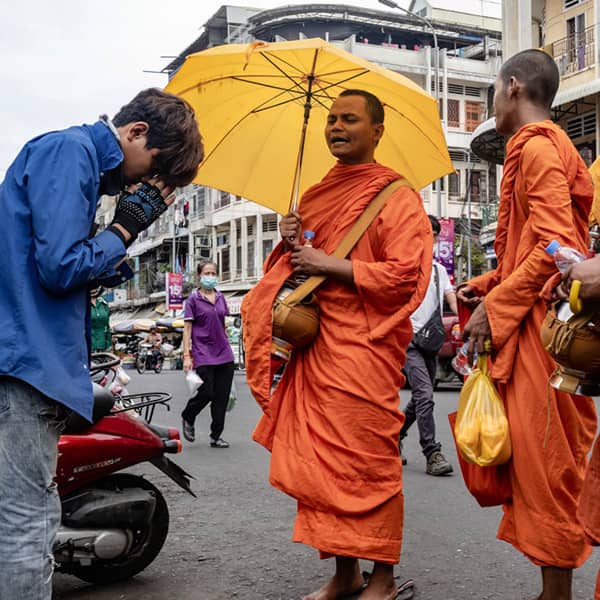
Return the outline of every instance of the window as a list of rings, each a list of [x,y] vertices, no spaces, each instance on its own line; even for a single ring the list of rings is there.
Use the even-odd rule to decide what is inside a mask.
[[[465,129],[469,132],[473,132],[482,121],[484,112],[484,104],[480,102],[466,101],[465,104]]]
[[[220,277],[223,281],[227,281],[231,279],[230,268],[230,252],[229,247],[224,247],[220,253],[221,257],[220,261],[221,273],[221,277]]]
[[[255,241],[249,241],[247,245],[247,277],[252,277],[256,276],[255,269]]]
[[[596,112],[592,111],[582,115],[569,119],[566,124],[566,131],[569,137],[573,139],[595,134],[596,124]]]
[[[563,0],[564,11],[565,10],[567,10],[582,3],[583,0]]]
[[[585,13],[582,13],[566,21],[566,44],[567,60],[570,65],[570,71],[576,71],[586,68],[586,44],[585,21]]]
[[[273,248],[273,240],[269,239],[270,240],[263,240],[263,258],[266,259],[266,258],[271,252]]]
[[[447,116],[448,123],[448,127],[460,128],[460,104],[459,100],[453,99],[448,99],[448,118]]]
[[[460,196],[460,171],[448,174],[449,188],[449,196],[456,197]]]
[[[230,205],[231,201],[231,195],[227,192],[223,191],[219,191],[217,200],[215,205],[215,209],[217,209],[225,207]]]
[[[471,171],[470,176],[470,194],[471,200],[475,201],[479,201],[481,197],[482,185],[482,172],[478,171]]]
[[[265,215],[263,218],[262,227],[263,233],[272,232],[278,230],[277,223],[277,215]]]
[[[473,97],[480,98],[481,94],[481,88],[469,86],[465,86],[465,95]]]

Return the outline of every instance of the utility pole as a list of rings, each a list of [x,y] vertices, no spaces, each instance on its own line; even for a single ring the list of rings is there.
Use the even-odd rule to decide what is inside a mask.
[[[440,65],[439,60],[440,51],[438,43],[437,34],[433,25],[430,20],[409,10],[402,7],[393,0],[378,0],[382,5],[399,10],[411,17],[422,22],[430,29],[433,38],[434,56],[434,95],[439,112],[440,89],[439,70]],[[442,215],[441,184],[441,180],[439,179],[434,182],[434,188],[436,192],[437,204],[437,217],[441,219]]]

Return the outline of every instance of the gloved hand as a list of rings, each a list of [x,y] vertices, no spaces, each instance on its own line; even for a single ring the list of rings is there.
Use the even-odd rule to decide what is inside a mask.
[[[117,224],[121,226],[131,235],[131,239],[128,243],[128,245],[134,241],[139,233],[149,227],[168,207],[161,193],[161,190],[155,185],[148,183],[141,183],[133,193],[125,192],[119,199],[115,210],[115,214],[111,225]]]

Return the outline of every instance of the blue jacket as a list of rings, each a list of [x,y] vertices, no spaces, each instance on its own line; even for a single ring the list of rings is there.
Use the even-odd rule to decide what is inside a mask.
[[[123,242],[113,232],[105,231],[89,239],[97,207],[101,176],[105,172],[118,168],[123,159],[119,143],[106,124],[100,121],[94,124],[48,133],[33,139],[24,146],[8,170],[4,181],[0,186],[0,376],[10,376],[26,382],[47,396],[65,405],[91,421],[93,398],[89,370],[88,341],[85,328],[89,327],[88,310],[88,288],[93,280],[115,275],[115,265],[127,254]]]

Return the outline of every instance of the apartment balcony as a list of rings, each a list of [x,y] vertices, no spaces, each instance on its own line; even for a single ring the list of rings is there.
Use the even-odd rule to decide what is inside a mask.
[[[561,77],[572,75],[593,67],[595,66],[596,48],[594,31],[595,27],[591,26],[583,31],[556,41],[551,44],[552,55],[559,69]]]

